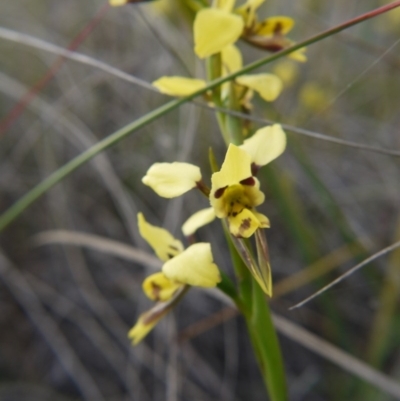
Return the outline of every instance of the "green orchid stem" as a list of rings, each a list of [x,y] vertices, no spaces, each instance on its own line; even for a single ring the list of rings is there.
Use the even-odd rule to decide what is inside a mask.
[[[247,325],[251,340],[269,396],[271,401],[287,401],[288,397],[286,379],[281,349],[272,320],[268,304],[264,293],[259,285],[253,277],[252,279],[252,292],[253,296],[252,301],[252,312],[250,316],[245,316]]]
[[[153,121],[183,104],[222,84],[250,71],[287,55],[294,51],[317,42],[357,24],[400,6],[400,0],[387,5],[383,6],[361,15],[335,27],[321,33],[279,52],[250,64],[240,70],[210,82],[207,86],[189,96],[171,101],[129,124],[102,140],[57,170],[27,193],[15,203],[0,216],[0,232],[2,231],[28,207],[42,195],[59,182],[78,168],[106,149],[114,145],[124,138]]]
[[[209,57],[207,60],[207,75],[209,80],[213,82],[221,77],[222,73],[222,60],[221,53],[218,53]],[[217,111],[216,113],[218,124],[224,140],[227,145],[229,144],[229,135],[227,131],[226,122],[225,123],[226,116],[225,114]],[[214,104],[218,107],[224,107],[223,103],[221,99],[221,87],[217,85],[212,91],[212,100]]]
[[[226,126],[227,124],[230,140],[230,142],[238,146],[243,143],[243,126],[242,119],[232,115],[228,114],[227,113],[226,117]],[[239,101],[235,92],[234,82],[232,80],[229,87],[229,110],[240,111],[240,106]]]
[[[232,298],[245,319],[254,352],[257,359],[264,382],[271,401],[287,401],[287,390],[284,367],[280,347],[264,292],[256,281],[243,261],[234,244],[226,222],[227,221],[223,221],[223,228],[231,256],[236,276],[238,280],[239,297]],[[225,285],[219,288],[224,291],[228,296],[232,295],[222,288],[230,288]]]

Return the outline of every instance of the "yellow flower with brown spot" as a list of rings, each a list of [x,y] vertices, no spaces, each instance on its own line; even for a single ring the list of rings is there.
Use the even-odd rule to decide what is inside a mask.
[[[213,2],[213,6],[209,8],[204,8],[197,13],[194,23],[194,30],[195,52],[199,58],[205,58],[218,53],[222,52],[225,47],[233,44],[241,37],[246,41],[256,46],[273,52],[281,50],[293,44],[291,40],[286,38],[285,35],[290,32],[294,25],[294,20],[286,16],[272,16],[259,22],[256,11],[263,4],[265,0],[249,0],[239,7],[235,8],[235,0],[220,0]],[[304,50],[292,53],[289,57],[295,58],[299,61],[305,61]]]
[[[206,288],[214,287],[222,280],[217,266],[213,261],[210,243],[196,243],[185,249],[180,241],[174,238],[167,230],[152,225],[146,221],[142,213],[138,213],[138,225],[140,234],[154,250],[157,255],[164,263],[161,272],[155,273],[147,277],[142,284],[143,291],[149,299],[159,302],[156,306],[140,316],[137,323],[131,330],[128,335],[132,340],[133,344],[137,344],[173,306],[177,303],[189,286],[196,286]]]
[[[260,184],[258,179],[252,176],[251,167],[251,157],[246,151],[232,144],[230,144],[223,164],[220,171],[212,175],[212,186],[210,194],[210,202],[217,217],[227,219],[230,231],[234,236],[248,238],[259,228],[266,228],[270,226],[268,218],[260,213],[256,212],[255,207],[261,205],[264,201],[265,195],[259,190]]]
[[[258,129],[252,137],[244,141],[240,147],[230,144],[225,159],[220,171],[213,174],[211,178],[212,185],[209,197],[211,207],[197,212],[186,221],[182,228],[185,235],[192,235],[199,228],[213,221],[215,217],[227,219],[230,231],[235,236],[249,238],[257,229],[269,227],[269,221],[267,217],[256,211],[256,207],[264,203],[264,195],[260,189],[260,184],[255,175],[259,168],[267,164],[282,154],[286,146],[286,135],[279,124]],[[197,166],[188,164],[188,168],[176,168],[168,163],[160,163],[150,167],[143,181],[161,196],[169,198],[181,195],[193,188],[201,186],[201,173]],[[155,169],[160,169],[165,176],[160,180],[149,179]]]

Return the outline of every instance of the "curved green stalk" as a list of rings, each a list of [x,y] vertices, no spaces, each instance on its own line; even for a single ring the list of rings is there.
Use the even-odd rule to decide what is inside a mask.
[[[276,60],[293,52],[301,48],[312,44],[324,39],[352,26],[400,6],[400,0],[373,10],[301,42],[277,53],[254,62],[235,72],[215,80],[200,90],[190,95],[183,98],[174,100],[152,111],[144,116],[122,128],[99,142],[67,163],[44,180],[27,193],[15,203],[0,216],[0,232],[6,227],[28,207],[42,195],[67,176],[101,152],[115,144],[132,133],[163,115],[175,109],[181,105],[208,91],[222,84],[254,69]]]

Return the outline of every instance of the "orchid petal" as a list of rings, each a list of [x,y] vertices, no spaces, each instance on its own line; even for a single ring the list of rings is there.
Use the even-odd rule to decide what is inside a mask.
[[[149,186],[160,196],[167,198],[171,198],[179,196],[197,186],[195,184],[201,180],[201,173],[199,167],[187,163],[175,162],[173,163],[156,163],[151,166],[146,175],[142,180],[144,184]]]
[[[237,237],[248,238],[260,227],[260,222],[251,210],[244,208],[240,213],[235,216],[228,217],[229,229],[232,235]]]
[[[215,287],[221,280],[220,274],[217,266],[213,262],[211,249],[211,245],[208,243],[197,243],[192,245],[179,255],[165,263],[162,270],[167,278],[174,281],[192,286],[207,287]]]
[[[252,212],[259,222],[260,226],[258,227],[263,228],[270,228],[270,222],[268,218],[268,217],[263,214],[256,212],[258,211],[252,210]]]
[[[251,160],[249,154],[245,151],[234,145],[230,144],[220,171],[213,174],[212,177],[212,191],[211,189],[212,196],[215,196],[215,191],[224,187],[237,184],[241,181],[251,176]]]
[[[146,221],[142,213],[138,213],[138,225],[140,234],[149,244],[153,249],[157,255],[162,261],[166,261],[170,259],[183,252],[183,246],[181,242],[173,237],[168,231],[160,227],[157,227],[152,225]]]
[[[259,93],[262,98],[267,101],[272,101],[276,99],[279,95],[283,88],[283,84],[279,77],[275,75],[266,73],[261,74],[245,75],[240,76],[236,78],[236,82],[241,85],[245,86]]]
[[[120,6],[124,5],[128,3],[128,0],[109,0],[109,4],[112,6]]]
[[[255,34],[259,36],[273,36],[274,34],[278,34],[285,35],[292,30],[295,21],[291,18],[286,16],[274,16],[270,17],[259,23],[255,29]]]
[[[230,12],[232,11],[235,3],[235,0],[216,0],[214,7],[218,9]]]
[[[177,283],[170,280],[165,276],[163,272],[158,272],[147,277],[144,281],[142,285],[143,290],[149,299],[156,301],[166,301],[170,299],[174,294],[182,285]]]
[[[215,212],[213,207],[209,208],[203,209],[193,214],[182,226],[182,230],[185,236],[189,236],[194,234],[199,228],[213,221],[216,217]]]
[[[241,15],[245,22],[245,27],[250,27],[255,23],[256,19],[255,13],[257,9],[258,8],[263,4],[265,0],[248,0],[247,2],[235,10],[235,13],[237,13]]]
[[[279,124],[274,124],[274,125],[262,128],[256,131],[256,133],[250,138],[245,140],[243,144],[239,147],[246,151],[250,156],[252,162],[259,166],[263,166],[275,159],[283,153],[286,147],[286,135],[282,128]]]
[[[225,10],[206,8],[199,11],[196,16],[194,24],[195,53],[201,58],[205,58],[214,54],[221,52],[225,46],[232,44],[238,40],[242,33],[243,29],[243,21],[241,17],[230,13]]]
[[[243,65],[242,56],[240,50],[234,45],[230,45],[225,47],[222,51],[222,62],[224,70],[224,74],[228,74],[232,73],[241,69]]]
[[[161,316],[157,319],[154,319],[149,322],[146,322],[147,312],[140,315],[138,320],[134,326],[132,327],[128,333],[128,338],[132,340],[132,345],[137,345],[154,327],[163,316]]]
[[[205,87],[206,83],[204,80],[198,79],[175,76],[168,77],[166,76],[160,78],[152,83],[160,92],[172,96],[187,96],[192,94]]]

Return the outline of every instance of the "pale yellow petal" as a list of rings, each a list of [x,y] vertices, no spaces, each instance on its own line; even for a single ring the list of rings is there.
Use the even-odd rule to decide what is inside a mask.
[[[151,320],[150,322],[146,322],[147,313],[144,314],[140,315],[138,320],[134,326],[132,327],[128,333],[128,338],[132,340],[132,345],[136,345],[151,331],[161,318],[162,316],[158,319]]]
[[[240,76],[236,78],[236,82],[241,85],[245,86],[257,92],[264,100],[268,101],[272,101],[276,99],[279,95],[283,88],[283,84],[279,77],[275,75],[266,73],[259,74],[247,75]]]
[[[154,86],[162,93],[173,96],[187,96],[205,87],[206,83],[204,80],[198,79],[175,76],[167,77],[166,76],[160,78],[152,83],[153,87]]]
[[[179,288],[181,288],[181,284],[172,281],[165,276],[163,272],[158,272],[146,277],[142,285],[143,290],[149,299],[156,301],[166,301],[170,299]]]
[[[237,13],[242,16],[245,22],[245,26],[247,27],[251,27],[256,21],[256,17],[255,13],[256,11],[265,0],[248,0],[246,3],[236,9],[235,8],[235,13]]]
[[[171,198],[179,196],[197,186],[195,184],[201,180],[201,173],[199,167],[187,163],[175,162],[173,163],[156,163],[151,166],[146,175],[142,180],[144,184],[149,186],[160,196],[167,198]]]
[[[196,16],[194,23],[194,30],[195,52],[200,58],[205,58],[214,54],[221,52],[224,47],[234,43],[241,36],[244,26],[242,18],[240,16],[232,14],[226,11],[218,9],[205,8],[199,11]]]
[[[246,209],[241,210],[243,211],[235,216],[228,217],[229,229],[232,234],[236,237],[248,238],[260,227],[260,223],[256,216],[255,216],[251,210],[244,208]]]
[[[255,34],[261,36],[271,36],[275,34],[279,34],[284,35],[291,31],[294,25],[294,21],[292,18],[284,16],[274,16],[266,19],[258,24],[255,30]]]
[[[224,71],[224,75],[232,73],[241,69],[243,65],[242,56],[242,55],[239,49],[234,45],[230,45],[225,47],[222,51],[222,62]]]
[[[275,159],[283,153],[286,147],[286,135],[282,128],[279,124],[274,124],[274,125],[265,127],[258,130],[256,132],[252,137],[244,141],[240,148],[246,151],[250,156],[252,162],[259,166],[263,166]]]
[[[128,337],[132,340],[133,345],[137,344],[148,334],[161,319],[173,308],[176,297],[180,297],[179,296],[182,291],[176,293],[175,298],[172,299],[166,302],[160,302],[155,305],[149,310],[141,314],[138,319],[136,323],[128,333]],[[181,290],[184,288],[181,286]]]
[[[232,11],[235,3],[235,0],[216,0],[214,3],[214,8],[217,8],[225,11],[230,12]]]
[[[211,247],[209,243],[197,243],[192,245],[179,255],[165,263],[162,270],[167,277],[172,280],[184,284],[202,287],[215,287],[221,280],[220,274],[217,266],[213,262]]]
[[[173,237],[168,231],[160,227],[154,226],[147,222],[144,217],[142,213],[138,213],[138,226],[140,234],[149,244],[153,249],[157,255],[162,261],[166,261],[174,257],[182,252],[184,248],[181,242]]]
[[[254,183],[255,184],[250,186],[248,185],[242,185],[243,188],[246,196],[248,200],[246,204],[251,207],[255,207],[260,205],[264,202],[265,198],[265,197],[264,193],[260,190],[260,184],[259,180],[255,177],[253,177]]]
[[[213,208],[203,209],[193,214],[182,226],[182,230],[185,236],[193,235],[199,228],[207,224],[208,224],[214,220],[216,216]]]
[[[252,212],[254,215],[258,220],[260,224],[259,228],[270,228],[270,222],[268,218],[268,217],[263,214],[256,212],[258,211],[253,210]]]
[[[124,5],[128,3],[128,0],[109,0],[109,4],[112,6],[120,6]]]
[[[251,177],[251,161],[250,156],[247,152],[232,144],[230,144],[222,166],[220,171],[213,174],[212,177],[212,185],[211,196],[216,196],[215,191],[216,191],[227,186],[234,185],[247,178]]]

